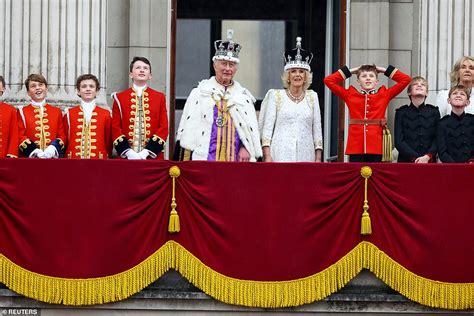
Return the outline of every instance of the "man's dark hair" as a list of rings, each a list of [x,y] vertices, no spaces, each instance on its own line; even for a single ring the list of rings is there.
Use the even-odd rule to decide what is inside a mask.
[[[150,61],[147,58],[139,56],[134,56],[136,57],[133,57],[132,61],[131,61],[129,69],[130,69],[130,72],[132,72],[134,63],[138,61],[141,61],[146,64],[150,67],[150,74],[152,69]]]
[[[100,87],[100,84],[98,79],[95,75],[91,74],[84,74],[80,76],[79,76],[76,81],[76,87],[79,92],[80,85],[82,81],[89,80],[93,80],[96,84],[96,91],[99,91]]]
[[[48,84],[44,76],[40,74],[30,74],[27,78],[24,83],[25,83],[26,90],[30,89],[29,88],[29,83],[32,81],[39,82],[45,84],[46,88],[48,85]]]
[[[363,72],[374,72],[376,76],[377,77],[378,77],[378,73],[377,68],[375,64],[367,64],[365,65],[361,65],[359,69],[357,71],[357,78],[359,78],[360,74]]]

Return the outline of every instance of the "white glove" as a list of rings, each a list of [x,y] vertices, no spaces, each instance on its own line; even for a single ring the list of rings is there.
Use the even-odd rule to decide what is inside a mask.
[[[127,159],[132,160],[138,160],[142,159],[140,155],[138,153],[131,149],[130,149],[125,152],[125,157],[126,155]]]
[[[40,148],[39,150],[38,148],[34,150],[30,153],[29,158],[46,158],[44,153]]]
[[[58,158],[59,156],[59,155],[55,146],[51,145],[47,146],[44,151],[45,158]]]
[[[149,155],[149,151],[146,149],[141,150],[138,154],[141,158],[141,159],[146,160]]]

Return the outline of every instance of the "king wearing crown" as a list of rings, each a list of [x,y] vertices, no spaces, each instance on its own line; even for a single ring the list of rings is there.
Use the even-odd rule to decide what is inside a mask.
[[[239,161],[253,161],[262,156],[256,115],[254,105],[255,99],[250,92],[233,79],[238,69],[241,45],[233,41],[233,30],[227,30],[227,40],[219,40],[214,43],[215,53],[212,59],[215,76],[201,81],[198,86],[192,90],[186,102],[177,133],[177,141],[174,159],[179,160]]]

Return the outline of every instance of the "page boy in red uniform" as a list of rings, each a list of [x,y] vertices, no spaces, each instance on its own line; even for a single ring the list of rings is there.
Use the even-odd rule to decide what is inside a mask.
[[[48,90],[48,85],[46,79],[40,74],[31,74],[25,81],[25,86],[28,94],[31,99],[31,104],[18,108],[18,118],[20,134],[20,153],[24,156],[34,158],[58,158],[63,153],[66,142],[66,137],[63,126],[62,113],[60,109],[45,102]]]
[[[64,125],[69,140],[66,150],[66,158],[95,159],[107,159],[111,154],[112,149],[111,128],[112,119],[109,111],[96,105],[96,99],[100,86],[97,77],[91,74],[85,74],[78,77],[76,83],[76,87],[78,94],[81,99],[81,104],[70,109],[69,108],[64,117]]]
[[[411,78],[393,66],[388,66],[388,68],[379,67],[374,65],[362,65],[362,66],[350,69],[345,66],[325,78],[324,82],[329,89],[346,103],[349,109],[349,130],[346,151],[350,162],[379,162],[383,160],[390,160],[390,157],[385,157],[381,156],[385,152],[388,156],[391,152],[391,148],[383,150],[383,134],[386,127],[386,122],[385,113],[390,101],[398,95],[410,82]],[[383,73],[392,80],[397,81],[395,85],[389,88],[382,86],[377,89],[379,73]],[[357,74],[357,82],[360,87],[360,91],[353,86],[351,86],[347,89],[339,84],[353,75],[351,74]]]
[[[141,159],[154,158],[163,159],[163,151],[168,134],[168,121],[165,95],[152,89],[147,86],[147,82],[151,79],[151,65],[148,59],[144,57],[134,57],[130,64],[130,77],[133,82],[133,86],[127,90],[117,93],[112,94],[114,100],[112,114],[112,135],[114,147],[120,157],[130,159]]]

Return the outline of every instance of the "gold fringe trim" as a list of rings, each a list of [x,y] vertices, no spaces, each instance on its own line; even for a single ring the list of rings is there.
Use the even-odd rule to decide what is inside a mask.
[[[334,264],[319,273],[300,279],[285,281],[264,281],[242,280],[228,277],[209,268],[181,245],[173,241],[169,241],[140,264],[124,272],[102,278],[80,279],[55,278],[35,273],[20,267],[0,254],[0,282],[22,295],[48,303],[70,305],[85,305],[100,304],[122,300],[138,292],[160,277],[172,267],[196,286],[215,299],[230,304],[267,308],[277,308],[297,306],[323,299],[343,287],[365,267],[388,285],[404,296],[418,303],[432,307],[448,309],[474,309],[474,283],[448,283],[426,279],[409,271],[371,243],[363,240],[352,250]]]
[[[363,241],[357,246],[362,246],[364,261],[364,267],[370,270],[380,279],[392,288],[411,300],[430,307],[456,310],[474,308],[474,283],[451,283],[432,280],[419,276],[409,271],[371,243]]]
[[[140,291],[160,277],[168,270],[171,265],[173,254],[172,245],[165,243],[160,249],[136,266],[126,271],[113,275],[99,278],[81,279],[72,279],[51,277],[29,271],[17,265],[8,259],[2,254],[0,254],[0,282],[4,283],[8,288],[24,296],[48,303],[70,305],[90,305],[107,303],[122,300]]]
[[[197,258],[180,245],[171,241],[174,245],[175,258],[174,269],[207,294],[218,300],[226,303],[253,307],[274,308],[297,306],[310,303],[324,298],[337,291],[345,285],[362,270],[363,256],[362,246],[357,246],[333,265],[318,273],[304,278],[287,281],[262,281],[242,280],[228,277],[217,272],[208,267]]]

